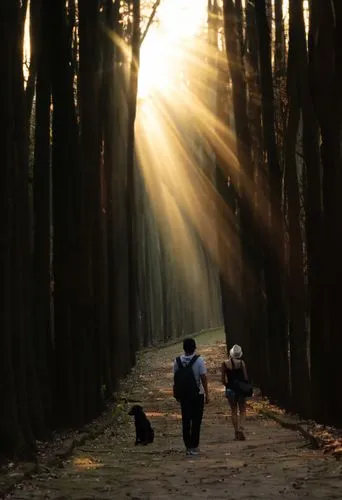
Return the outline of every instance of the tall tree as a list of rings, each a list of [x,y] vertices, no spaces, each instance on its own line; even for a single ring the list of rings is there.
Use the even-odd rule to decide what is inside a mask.
[[[246,75],[243,50],[244,44],[243,16],[242,5],[240,1],[234,3],[232,0],[225,0],[223,4],[224,24],[227,57],[229,65],[229,71],[232,83],[232,97],[233,103],[236,141],[237,155],[239,163],[240,173],[239,178],[233,181],[239,194],[239,205],[242,258],[242,287],[239,298],[243,302],[242,321],[239,332],[229,332],[231,344],[238,340],[243,344],[247,359],[250,352],[250,326],[249,321],[250,315],[247,309],[252,303],[248,298],[255,278],[251,264],[251,232],[249,232],[253,224],[252,213],[252,201],[249,197],[251,186],[253,182],[253,170],[251,154],[251,139],[247,109],[247,98]],[[235,293],[239,293],[236,288]]]
[[[101,130],[103,142],[103,161],[104,191],[103,195],[106,220],[107,263],[108,289],[108,325],[105,334],[105,343],[106,347],[104,355],[104,383],[109,393],[113,393],[115,386],[115,368],[112,363],[115,358],[114,333],[116,329],[115,284],[116,279],[115,268],[115,250],[114,229],[115,225],[114,208],[114,194],[115,142],[113,138],[113,130],[119,126],[115,110],[115,96],[114,87],[116,63],[116,47],[110,35],[117,32],[119,17],[119,2],[113,4],[112,0],[105,1],[102,23],[102,60],[100,114],[102,118],[101,125]]]
[[[73,339],[77,334],[77,325],[75,302],[78,298],[76,285],[78,230],[80,222],[80,186],[79,163],[79,140],[74,95],[74,76],[71,62],[72,58],[71,41],[67,21],[66,5],[64,0],[56,0],[49,4],[48,23],[50,36],[51,50],[50,56],[54,63],[51,67],[52,113],[52,157],[53,237],[54,318],[54,416],[59,424],[70,425],[80,421],[82,410],[76,390],[77,385],[74,374],[74,356],[76,346]]]
[[[93,0],[79,3],[79,74],[80,138],[82,169],[81,233],[82,252],[85,275],[84,280],[83,327],[80,333],[80,339],[85,345],[83,352],[84,359],[80,369],[80,384],[85,383],[86,393],[84,397],[85,413],[86,421],[99,413],[101,406],[101,354],[104,350],[103,343],[108,326],[106,272],[106,243],[104,237],[105,222],[103,218],[101,198],[101,158],[100,97],[99,64],[100,60],[99,41],[99,0]]]
[[[51,190],[50,139],[50,119],[51,91],[50,42],[48,10],[47,4],[37,0],[31,0],[31,11],[31,32],[35,39],[36,63],[35,133],[34,148],[33,189],[34,231],[33,256],[33,272],[34,284],[33,307],[33,337],[40,387],[46,420],[51,423],[51,373],[52,351],[51,304],[51,201],[50,194]]]
[[[304,280],[303,257],[303,246],[300,215],[300,196],[298,182],[297,158],[296,151],[300,117],[299,85],[296,61],[296,53],[299,49],[297,44],[300,27],[297,23],[301,20],[301,12],[297,10],[298,2],[291,0],[289,6],[290,11],[289,24],[289,44],[287,85],[288,103],[288,119],[285,142],[285,187],[287,196],[288,212],[289,240],[288,246],[289,250],[289,317],[291,376],[291,404],[293,409],[307,418],[310,414],[310,387],[307,343],[306,314],[306,292]]]
[[[126,207],[127,213],[128,247],[129,263],[129,329],[131,360],[131,364],[135,365],[135,356],[137,345],[137,340],[136,336],[138,320],[138,287],[137,258],[137,248],[136,207],[135,182],[135,159],[134,136],[138,88],[138,76],[140,60],[140,44],[141,40],[140,19],[140,0],[132,0],[132,15],[133,19],[131,45],[131,55],[130,78],[128,93],[128,126],[127,149],[127,180],[126,195],[127,203]]]
[[[281,404],[286,404],[288,400],[288,346],[286,332],[286,320],[284,306],[283,288],[284,280],[284,262],[283,258],[284,246],[284,233],[281,207],[282,193],[281,187],[282,175],[278,155],[275,133],[274,95],[273,88],[271,53],[271,30],[268,20],[265,0],[257,0],[255,4],[255,8],[258,36],[261,92],[262,100],[262,112],[264,145],[268,169],[269,224],[268,231],[267,251],[265,261],[265,278],[267,297],[268,323],[268,341],[270,352],[270,389],[272,397],[276,397]]]
[[[248,116],[252,142],[251,146],[253,167],[253,173],[250,184],[249,202],[252,206],[254,224],[246,228],[250,233],[251,267],[253,271],[253,278],[249,282],[254,291],[250,299],[252,304],[250,311],[253,314],[250,321],[251,331],[251,348],[253,355],[249,362],[249,366],[253,366],[252,372],[254,381],[262,386],[264,391],[268,393],[268,383],[269,379],[268,364],[267,331],[267,321],[265,321],[265,292],[263,280],[263,263],[265,248],[265,222],[267,207],[265,207],[265,191],[266,185],[265,160],[263,146],[262,116],[259,65],[259,51],[255,12],[255,6],[253,2],[248,2],[246,6],[246,42],[245,40],[248,98]]]
[[[0,106],[3,111],[0,116],[0,138],[2,154],[1,171],[2,176],[0,201],[1,205],[0,213],[2,237],[0,241],[1,263],[1,283],[0,292],[2,305],[0,315],[1,327],[0,344],[0,352],[1,360],[0,364],[1,376],[0,388],[3,405],[2,417],[0,423],[1,450],[7,454],[20,452],[25,444],[25,440],[18,412],[15,379],[15,366],[13,360],[15,353],[15,347],[12,336],[13,318],[11,289],[14,277],[12,270],[13,262],[13,200],[15,189],[16,177],[14,173],[19,171],[16,162],[15,149],[18,145],[14,127],[16,95],[14,83],[17,77],[19,53],[17,48],[19,41],[19,2],[8,1],[1,3],[0,30],[2,40],[6,40],[6,44],[2,44],[0,49],[2,54]]]

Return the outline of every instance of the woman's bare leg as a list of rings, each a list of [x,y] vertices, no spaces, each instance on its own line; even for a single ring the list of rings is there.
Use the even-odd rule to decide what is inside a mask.
[[[238,403],[239,409],[239,430],[242,431],[244,430],[245,419],[246,417],[246,403],[245,399],[241,399]]]
[[[236,432],[238,429],[238,405],[236,401],[229,398],[228,401],[230,406],[231,412],[231,418],[234,429]]]
[[[239,430],[238,410],[238,406],[236,401],[231,401],[233,400],[228,399],[231,411],[231,418],[235,433],[236,436]]]

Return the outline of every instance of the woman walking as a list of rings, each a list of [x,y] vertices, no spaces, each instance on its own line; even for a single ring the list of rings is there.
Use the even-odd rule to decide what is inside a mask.
[[[231,416],[232,422],[235,432],[235,438],[238,440],[245,440],[244,427],[246,412],[246,394],[241,389],[241,385],[246,384],[248,380],[247,368],[245,362],[241,359],[243,354],[241,347],[235,344],[230,350],[228,360],[222,363],[221,372],[221,377],[222,383],[226,388],[226,394],[231,410]]]

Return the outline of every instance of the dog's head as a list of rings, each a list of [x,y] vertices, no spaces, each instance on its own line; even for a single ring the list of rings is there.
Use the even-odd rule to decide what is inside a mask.
[[[132,416],[136,416],[137,415],[143,411],[143,407],[140,405],[134,405],[128,413],[128,415]]]

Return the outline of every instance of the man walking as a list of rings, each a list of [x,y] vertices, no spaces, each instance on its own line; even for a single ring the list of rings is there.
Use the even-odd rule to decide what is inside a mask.
[[[204,360],[201,356],[195,354],[196,346],[195,340],[191,338],[186,338],[183,343],[184,354],[176,358],[174,365],[174,397],[179,401],[181,406],[183,439],[186,449],[187,455],[199,455],[198,449],[200,437],[200,431],[204,407],[204,402],[209,403],[207,376],[207,372]]]

